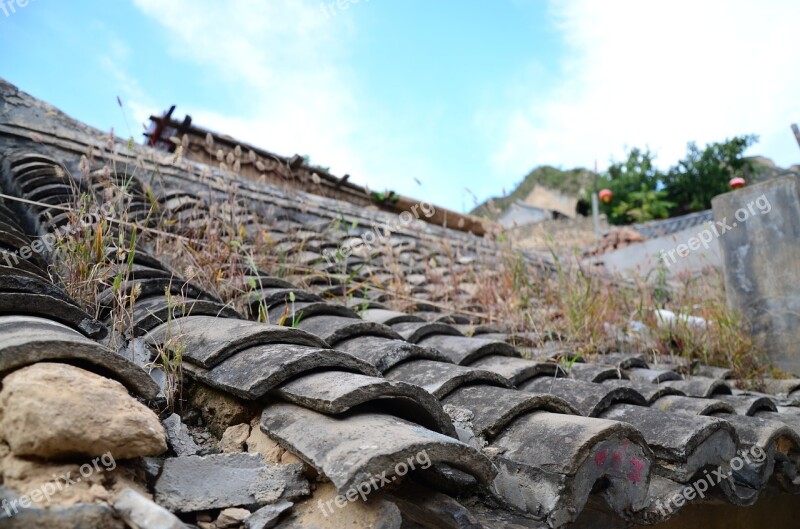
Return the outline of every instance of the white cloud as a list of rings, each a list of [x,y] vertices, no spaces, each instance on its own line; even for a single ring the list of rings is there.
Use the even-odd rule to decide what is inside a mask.
[[[238,98],[239,114],[219,111],[219,106],[211,105],[207,108],[183,108],[199,125],[216,130],[284,155],[310,154],[313,162],[328,166],[340,173],[365,174],[364,163],[355,147],[364,129],[362,112],[359,102],[357,77],[346,65],[346,42],[353,29],[348,17],[328,18],[315,0],[284,0],[224,2],[217,0],[134,0],[139,9],[159,23],[167,31],[171,45],[170,52],[180,58],[194,63],[229,90],[218,96]]]
[[[800,120],[800,56],[797,52],[796,24],[800,17],[800,3],[793,0],[758,2],[744,0],[672,1],[610,0],[571,0],[551,3],[551,13],[566,45],[559,85],[544,93],[516,99],[501,109],[484,110],[481,115],[501,116],[492,123],[495,134],[493,168],[498,175],[521,175],[537,164],[591,167],[596,159],[602,169],[612,156],[619,160],[627,147],[648,145],[657,152],[659,165],[668,166],[684,154],[687,141],[710,142],[745,133],[757,133],[762,139],[751,151],[772,157],[784,167],[800,160],[800,155],[789,128],[790,122]],[[509,91],[524,92],[518,85]]]

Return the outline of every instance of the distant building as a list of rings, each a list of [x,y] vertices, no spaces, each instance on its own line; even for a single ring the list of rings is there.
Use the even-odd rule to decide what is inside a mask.
[[[553,209],[528,205],[520,201],[516,201],[510,205],[506,211],[502,214],[498,220],[504,227],[510,228],[538,223],[547,220],[549,220],[566,217],[562,213]]]
[[[575,218],[577,214],[578,197],[566,194],[560,191],[539,185],[536,185],[526,198],[523,201],[525,205],[557,212],[563,216],[570,218]]]

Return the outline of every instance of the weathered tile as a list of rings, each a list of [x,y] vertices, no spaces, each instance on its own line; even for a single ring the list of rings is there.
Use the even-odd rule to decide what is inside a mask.
[[[480,382],[490,385],[494,385],[502,387],[509,387],[507,380],[496,373],[489,371],[465,367],[452,364],[427,360],[413,360],[401,364],[384,373],[385,378],[403,381],[423,387],[427,391],[440,399],[460,386]]]
[[[429,393],[415,385],[354,373],[339,371],[326,371],[297,377],[281,385],[275,390],[275,394],[287,400],[313,410],[329,414],[339,414],[366,403],[372,403],[378,409],[386,409],[395,415],[451,437],[456,437],[456,432],[449,417],[443,410],[439,401]]]
[[[261,418],[261,429],[313,466],[331,480],[341,493],[384,474],[389,479],[396,475],[398,465],[403,462],[408,470],[413,458],[419,471],[439,463],[444,463],[472,474],[482,482],[490,482],[496,473],[494,468],[485,456],[457,440],[392,416],[374,413],[350,413],[333,417],[308,410],[293,404],[275,403],[266,407]]]
[[[145,341],[155,346],[162,346],[169,340],[180,342],[183,352],[183,359],[205,368],[211,368],[238,352],[252,346],[282,343],[320,348],[329,347],[324,341],[308,333],[295,329],[273,325],[257,323],[252,321],[189,315],[185,317],[163,323],[146,334]]]
[[[257,400],[269,391],[291,378],[301,374],[323,368],[353,371],[372,376],[380,376],[379,372],[369,364],[342,351],[281,343],[274,343],[250,347],[234,354],[207,371],[197,370],[195,375],[208,384],[249,400]]]
[[[266,465],[259,454],[243,453],[205,455],[166,459],[162,472],[155,485],[155,499],[158,504],[174,512],[182,513],[241,506],[259,506],[285,499],[292,499],[309,493],[308,483],[302,476],[302,465]]]

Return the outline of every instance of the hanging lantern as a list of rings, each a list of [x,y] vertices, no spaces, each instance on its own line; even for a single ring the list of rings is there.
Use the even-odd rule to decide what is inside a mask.
[[[613,198],[613,194],[611,190],[606,188],[599,191],[598,196],[601,202],[605,203],[606,204],[610,203]]]
[[[745,179],[741,177],[733,177],[729,182],[729,186],[733,189],[738,189],[744,187],[746,183]]]

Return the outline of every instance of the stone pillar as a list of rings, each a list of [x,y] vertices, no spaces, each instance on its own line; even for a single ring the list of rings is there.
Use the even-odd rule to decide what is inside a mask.
[[[751,322],[756,341],[767,353],[775,366],[800,375],[800,176],[790,175],[774,179],[715,197],[712,203],[723,259],[727,298],[730,305],[741,312]]]

